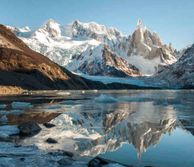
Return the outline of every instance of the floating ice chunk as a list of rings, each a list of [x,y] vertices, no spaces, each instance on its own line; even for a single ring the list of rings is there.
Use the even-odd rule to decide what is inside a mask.
[[[0,104],[0,109],[2,109],[6,108],[6,105],[4,104]]]
[[[101,96],[95,98],[95,101],[101,103],[113,103],[119,101],[117,99],[111,96],[103,94],[99,95]]]
[[[29,108],[33,106],[31,103],[23,102],[12,102],[12,104],[11,104],[13,109],[20,108]]]

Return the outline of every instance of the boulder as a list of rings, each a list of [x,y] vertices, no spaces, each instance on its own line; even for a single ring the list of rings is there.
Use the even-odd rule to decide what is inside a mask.
[[[27,123],[23,123],[18,126],[20,133],[21,136],[28,136],[26,137],[30,136],[33,136],[39,133],[41,130],[40,126],[35,122],[25,122]]]
[[[61,166],[68,166],[72,165],[73,161],[73,159],[66,157],[63,158],[58,161],[58,164]]]
[[[62,150],[55,150],[57,151],[49,152],[50,155],[57,156],[64,156],[71,157],[71,158],[75,155],[71,152]]]
[[[50,144],[54,144],[58,143],[55,139],[51,138],[49,138],[45,141]]]
[[[43,124],[46,128],[51,128],[57,126],[51,123],[47,122]]]
[[[101,167],[105,166],[103,167],[110,165],[114,166],[115,165],[118,167],[134,167],[130,165],[126,165],[122,164],[109,160],[99,157],[97,157],[93,158],[90,162],[89,160],[88,167]]]

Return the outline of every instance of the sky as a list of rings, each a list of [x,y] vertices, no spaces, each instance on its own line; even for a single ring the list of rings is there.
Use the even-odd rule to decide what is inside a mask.
[[[95,21],[97,23],[116,28],[124,34],[129,35],[134,31],[138,19],[143,20],[145,26],[151,30],[158,33],[164,43],[172,43],[176,49],[180,49],[194,43],[194,0],[0,0],[0,23],[2,24],[21,27],[24,26],[28,26],[33,29],[37,28],[51,18],[63,25],[70,23],[75,20],[79,20],[83,22]]]

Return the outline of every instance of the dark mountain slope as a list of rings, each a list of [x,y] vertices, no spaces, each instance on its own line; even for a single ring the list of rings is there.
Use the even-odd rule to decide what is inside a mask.
[[[63,69],[59,66],[50,60],[46,57],[32,50],[12,33],[12,32],[2,25],[0,25],[0,85],[5,86],[17,86],[26,89],[90,89],[90,87],[81,77],[74,75],[66,70]]]

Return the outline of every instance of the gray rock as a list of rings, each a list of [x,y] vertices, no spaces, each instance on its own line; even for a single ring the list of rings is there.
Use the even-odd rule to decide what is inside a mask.
[[[58,162],[58,163],[60,166],[64,166],[71,165],[73,163],[73,159],[67,157],[60,159]]]
[[[98,157],[97,157],[93,159],[88,163],[88,167],[100,167],[104,165],[108,165],[109,163],[109,161],[103,159]]]
[[[64,151],[64,155],[69,157],[73,157],[75,155],[73,153],[68,151]]]
[[[18,126],[18,127],[20,131],[20,135],[23,136],[32,136],[38,134],[41,130],[40,126],[35,122],[26,122],[28,123],[23,123]]]
[[[57,126],[51,123],[45,122],[47,123],[42,124],[47,128],[51,128]]]
[[[88,167],[101,167],[111,164],[112,165],[116,165],[122,167],[133,167],[133,166],[121,164],[118,163],[113,161],[104,159],[99,157],[97,157],[93,158],[90,162],[89,160]]]
[[[57,156],[63,156],[72,157],[75,155],[71,152],[62,150],[55,150],[57,151],[49,152],[50,155]]]
[[[58,143],[55,139],[51,138],[49,138],[45,141],[50,144],[54,144]]]

